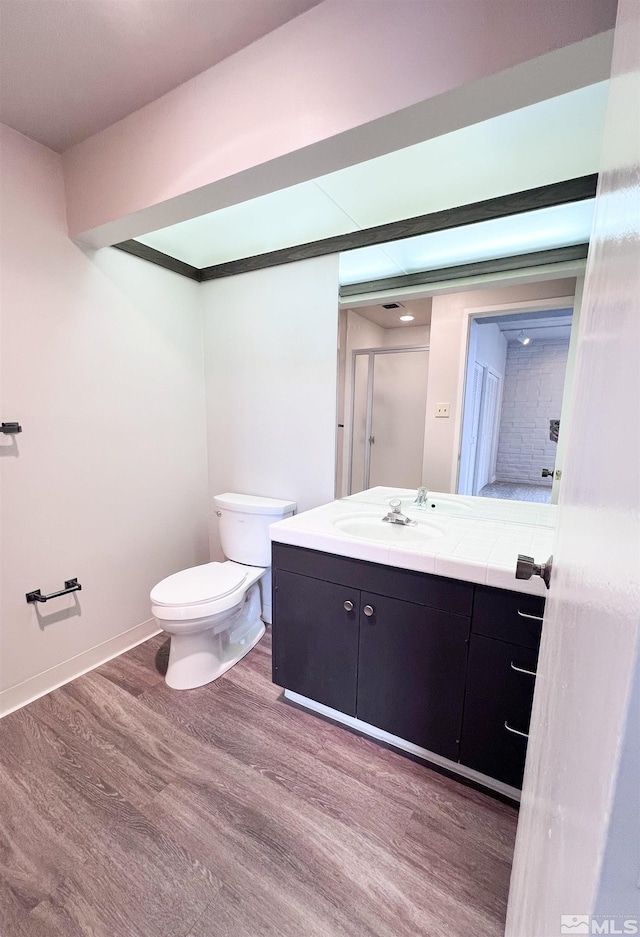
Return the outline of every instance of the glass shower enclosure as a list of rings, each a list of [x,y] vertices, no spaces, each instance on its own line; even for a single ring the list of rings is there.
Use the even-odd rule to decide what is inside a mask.
[[[349,493],[353,494],[374,486],[384,486],[416,488],[422,484],[422,471],[424,444],[429,351],[427,345],[402,348],[361,349],[353,352],[352,411]]]

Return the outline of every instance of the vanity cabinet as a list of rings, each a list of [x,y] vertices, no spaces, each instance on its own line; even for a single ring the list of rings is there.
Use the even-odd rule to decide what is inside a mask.
[[[463,710],[473,588],[469,584],[330,555],[311,550],[274,544],[273,569],[274,598],[273,680],[277,684],[450,759],[458,759]]]
[[[462,764],[516,788],[522,784],[544,606],[544,598],[477,586],[474,601],[460,758]]]
[[[538,597],[338,556],[305,548],[273,543],[273,681],[280,686],[513,787],[521,787],[544,600]]]

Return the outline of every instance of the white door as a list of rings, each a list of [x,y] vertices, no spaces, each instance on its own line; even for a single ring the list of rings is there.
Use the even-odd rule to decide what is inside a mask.
[[[475,360],[473,371],[473,379],[470,404],[470,421],[471,427],[467,452],[463,456],[464,463],[461,467],[461,477],[463,468],[466,468],[466,480],[460,488],[460,493],[467,494],[474,494],[475,471],[479,433],[485,368]]]
[[[640,316],[640,33],[640,2],[619,0],[611,82],[594,227],[588,260],[576,359],[574,404],[566,445],[551,588],[546,608],[508,910],[506,937],[558,937],[562,933],[639,933],[624,926],[624,919],[640,918],[640,748],[637,725],[640,702],[638,643],[640,623]]]
[[[472,494],[477,495],[484,486],[495,480],[495,466],[496,440],[500,394],[500,377],[489,368],[485,368],[482,395],[482,402],[475,467],[473,489]]]

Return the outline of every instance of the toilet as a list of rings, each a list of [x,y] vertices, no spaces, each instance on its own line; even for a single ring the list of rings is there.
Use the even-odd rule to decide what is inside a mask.
[[[249,652],[263,636],[266,622],[271,623],[271,550],[269,527],[271,523],[292,515],[296,509],[295,502],[233,493],[225,493],[214,497],[219,524],[220,543],[226,561],[209,563],[178,572],[159,582],[150,593],[152,614],[160,627],[171,635],[166,684],[175,689],[197,688],[217,679]]]

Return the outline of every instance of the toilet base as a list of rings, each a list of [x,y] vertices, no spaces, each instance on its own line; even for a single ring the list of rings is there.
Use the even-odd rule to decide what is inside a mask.
[[[230,617],[227,628],[211,627],[191,633],[172,633],[168,665],[165,681],[169,687],[180,690],[197,688],[216,680],[245,656],[260,640],[265,632],[265,625],[260,616],[259,592],[256,585],[249,590],[239,610]]]

